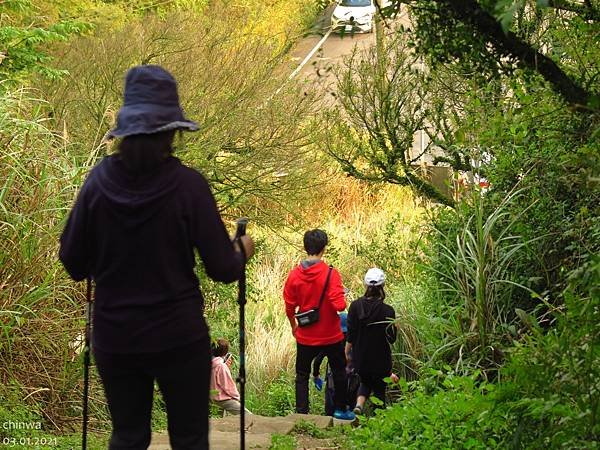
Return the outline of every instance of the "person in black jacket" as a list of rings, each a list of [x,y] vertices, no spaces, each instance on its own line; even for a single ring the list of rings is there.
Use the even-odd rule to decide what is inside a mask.
[[[161,67],[149,65],[130,68],[125,79],[124,103],[118,114],[117,127],[107,134],[109,138],[120,138],[118,153],[106,157],[91,171],[80,190],[60,240],[60,259],[71,277],[77,281],[91,277],[95,282],[92,347],[97,367],[104,387],[113,427],[109,449],[147,449],[151,439],[151,414],[155,379],[161,391],[166,405],[171,447],[175,450],[208,449],[208,412],[211,360],[209,331],[203,315],[204,302],[194,269],[197,251],[210,278],[227,283],[237,280],[243,272],[243,257],[230,240],[207,182],[199,172],[185,166],[173,154],[172,144],[176,130],[196,131],[197,124],[185,118],[180,105],[175,78]],[[242,241],[248,258],[254,253],[252,240],[247,236]]]
[[[384,287],[385,275],[381,269],[373,268],[367,271],[364,280],[366,291],[364,295],[352,303],[349,308],[347,322],[348,331],[347,335],[346,354],[347,360],[352,362],[360,377],[360,384],[354,410],[355,414],[362,414],[366,399],[372,394],[385,404],[386,377],[391,377],[393,381],[397,382],[398,378],[392,371],[391,344],[396,341],[395,310],[389,305],[384,303],[385,295]]]

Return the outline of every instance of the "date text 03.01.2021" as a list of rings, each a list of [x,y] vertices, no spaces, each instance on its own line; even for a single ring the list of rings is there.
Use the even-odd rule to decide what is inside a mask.
[[[17,438],[13,437],[3,437],[0,442],[1,446],[12,447],[28,447],[32,446],[45,447],[45,446],[50,447],[57,446],[57,437],[21,437]]]

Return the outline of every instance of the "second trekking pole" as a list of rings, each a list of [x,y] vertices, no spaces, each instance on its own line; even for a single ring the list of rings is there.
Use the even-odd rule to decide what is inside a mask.
[[[84,341],[84,382],[83,403],[82,414],[83,412],[82,423],[82,450],[87,450],[87,436],[88,414],[89,382],[90,352],[91,342],[92,316],[92,281],[90,277],[87,278],[86,295],[86,321]]]
[[[242,242],[241,237],[246,234],[246,226],[248,222],[248,218],[240,218],[237,222],[237,226],[235,238],[242,254],[243,260],[243,269],[239,281],[238,299],[239,309],[239,374],[236,381],[239,383],[240,399],[241,406],[240,411],[240,449],[245,450],[245,385],[246,381],[245,364],[245,315],[246,293],[246,253]]]

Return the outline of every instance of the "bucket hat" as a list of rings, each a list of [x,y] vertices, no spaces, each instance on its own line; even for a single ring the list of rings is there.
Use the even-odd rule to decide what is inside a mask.
[[[364,282],[366,286],[382,286],[385,282],[385,274],[381,269],[377,268],[370,268],[366,273],[364,278]]]
[[[124,137],[139,134],[150,134],[179,129],[190,131],[196,131],[200,128],[197,123],[186,118],[180,105],[176,80],[168,71],[158,65],[143,65],[131,68],[127,73],[125,79],[124,102],[118,113],[116,127],[106,134],[107,139]]]

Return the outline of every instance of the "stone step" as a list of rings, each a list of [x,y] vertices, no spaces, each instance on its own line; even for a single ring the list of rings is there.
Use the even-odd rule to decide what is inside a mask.
[[[231,432],[215,431],[211,430],[209,440],[210,448],[216,450],[240,450],[240,435],[236,432]],[[245,439],[247,449],[268,449],[271,444],[271,438],[272,434],[268,433],[246,433]],[[152,440],[149,450],[171,450],[168,435],[161,433],[153,433]]]
[[[291,433],[296,423],[302,421],[312,422],[318,429],[323,429],[332,425],[332,417],[326,416],[294,414],[283,417],[269,417],[254,415],[246,415],[245,420],[246,433],[245,437],[247,449],[260,448],[268,449],[271,443],[271,435],[276,434],[284,435]],[[226,416],[228,417],[210,419],[210,448],[217,450],[238,450],[240,441],[239,428],[240,421],[239,416]],[[153,433],[149,450],[170,450],[169,440],[167,432]]]

